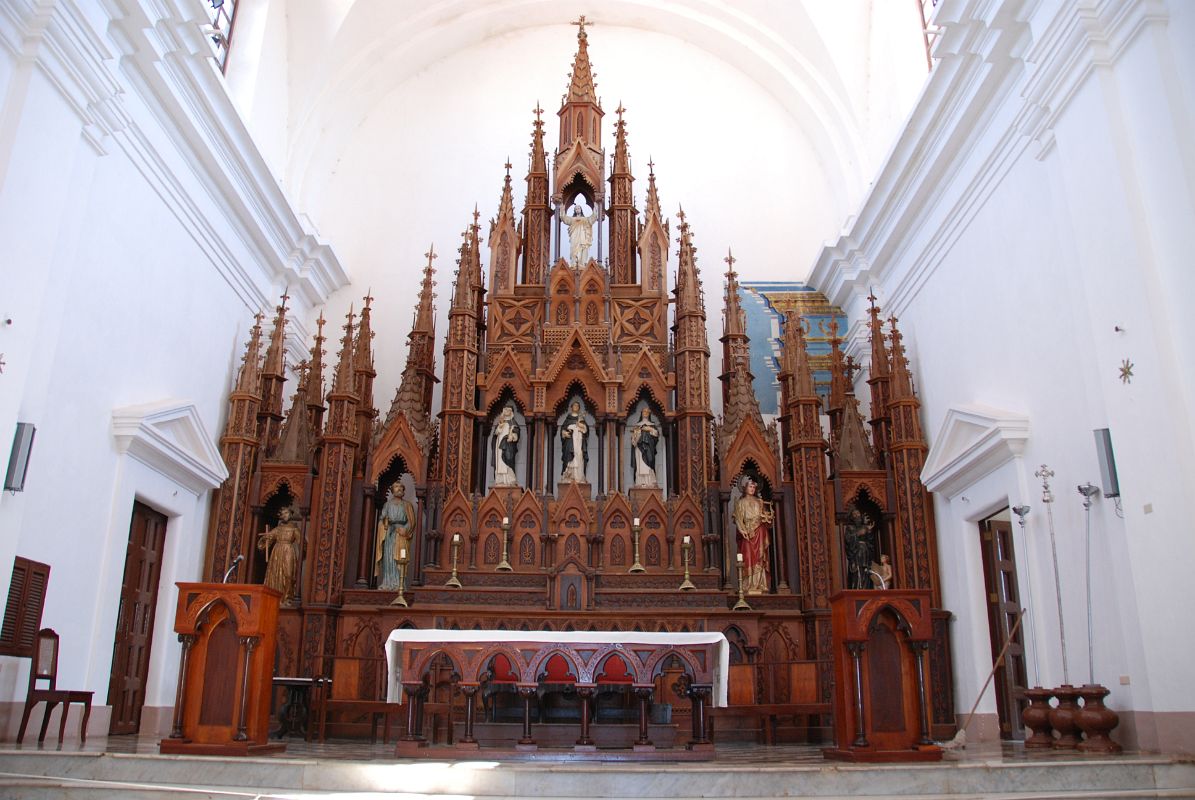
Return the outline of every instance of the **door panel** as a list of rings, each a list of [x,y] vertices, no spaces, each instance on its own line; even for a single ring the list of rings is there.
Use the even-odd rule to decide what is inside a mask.
[[[980,523],[981,540],[990,637],[993,662],[1008,641],[1021,607],[1019,599],[1011,522],[989,519]],[[1020,712],[1027,703],[1023,696],[1027,682],[1022,627],[1016,630],[1002,662],[997,666],[993,682],[1002,739],[1022,739],[1024,735]]]
[[[132,516],[125,568],[120,598],[108,698],[112,711],[110,735],[138,733],[149,661],[167,517],[135,501]]]

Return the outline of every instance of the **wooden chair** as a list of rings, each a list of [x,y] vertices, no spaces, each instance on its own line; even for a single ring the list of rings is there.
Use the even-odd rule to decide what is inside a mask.
[[[58,735],[58,744],[62,745],[70,704],[78,702],[84,705],[80,734],[81,742],[85,742],[93,692],[89,691],[60,689],[56,687],[59,647],[59,636],[53,629],[43,628],[37,633],[31,666],[28,692],[19,729],[18,743],[23,740],[32,709],[39,702],[44,700],[47,704],[41,726],[38,742],[44,741],[52,712],[57,704],[63,703]],[[37,682],[48,681],[48,688],[42,689],[37,688]]]

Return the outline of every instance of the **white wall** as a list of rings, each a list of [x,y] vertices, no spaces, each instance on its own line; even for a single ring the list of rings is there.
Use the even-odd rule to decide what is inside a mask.
[[[101,707],[106,699],[117,610],[133,501],[139,499],[169,516],[146,705],[170,707],[179,648],[171,634],[175,581],[200,579],[208,496],[222,469],[213,445],[223,426],[228,392],[252,316],[290,285],[293,305],[302,316],[345,278],[330,251],[307,232],[271,179],[260,154],[235,123],[217,132],[205,123],[210,117],[237,120],[199,33],[204,10],[147,9],[134,0],[111,7],[110,15],[66,1],[35,8],[10,3],[0,16],[0,76],[0,232],[7,244],[4,285],[0,349],[6,361],[0,391],[0,433],[5,451],[18,419],[38,426],[25,491],[0,496],[0,594],[6,594],[14,554],[51,564],[42,623],[62,635],[59,685],[93,690]],[[187,411],[180,448],[206,466],[190,477],[165,458],[125,452],[114,434],[114,410],[162,401]],[[0,657],[0,702],[23,702],[28,660]],[[106,732],[107,713],[102,708],[92,719],[93,732]],[[8,705],[7,734],[15,732],[17,719]],[[173,65],[165,94],[163,62]],[[155,23],[158,35],[151,41],[143,33]],[[298,323],[294,346],[306,346]]]
[[[1195,237],[1195,141],[1191,125],[1194,74],[1189,68],[1195,18],[1186,4],[1056,2],[1027,7],[1012,1],[990,7],[964,0],[941,5],[936,21],[945,28],[937,69],[856,222],[818,259],[812,281],[863,320],[867,289],[875,286],[887,313],[895,313],[909,346],[931,448],[948,446],[934,438],[948,411],[976,403],[1025,415],[1032,426],[1021,457],[937,500],[945,604],[955,612],[956,699],[964,714],[990,669],[975,521],[1004,504],[1029,503],[1028,541],[1017,555],[1024,602],[1031,588],[1036,606],[1027,623],[1038,644],[1043,686],[1059,685],[1063,672],[1046,506],[1034,471],[1044,462],[1054,470],[1053,527],[1057,537],[1070,682],[1088,682],[1083,511],[1076,484],[1100,481],[1092,429],[1111,428],[1123,499],[1123,519],[1112,499],[1097,500],[1091,518],[1095,680],[1112,688],[1109,706],[1129,714],[1120,734],[1129,744],[1192,751],[1195,704],[1185,688],[1195,642],[1173,627],[1195,600],[1195,587],[1184,579],[1195,567],[1186,496],[1195,477],[1195,450],[1190,424],[1193,359],[1189,334],[1182,325],[1193,278],[1184,263]],[[1131,384],[1119,380],[1124,359],[1134,363]],[[995,711],[990,694],[980,711]],[[863,334],[854,343],[867,352]]]

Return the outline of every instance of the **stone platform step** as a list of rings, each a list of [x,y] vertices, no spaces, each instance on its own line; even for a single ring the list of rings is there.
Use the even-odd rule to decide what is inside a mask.
[[[362,761],[281,757],[242,759],[122,754],[0,751],[0,797],[20,800],[27,798],[174,800],[335,797],[339,800],[370,800],[381,797],[496,800],[535,798],[539,800],[593,798],[736,798],[816,797],[825,800],[866,797],[872,800],[915,797],[945,800],[1079,800],[1083,798],[1195,798],[1195,762],[1167,757],[1135,756],[1040,761],[965,761],[912,765],[771,764],[509,764],[480,761]]]

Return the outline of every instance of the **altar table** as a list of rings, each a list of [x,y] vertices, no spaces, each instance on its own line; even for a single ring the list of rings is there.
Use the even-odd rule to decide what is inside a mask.
[[[459,687],[466,696],[466,734],[456,745],[464,749],[478,747],[472,736],[473,697],[486,678],[492,657],[501,653],[509,663],[515,686],[525,702],[523,734],[516,749],[526,751],[537,749],[531,734],[530,699],[550,657],[563,657],[576,677],[575,685],[582,698],[590,697],[608,660],[614,655],[621,659],[631,680],[630,687],[640,699],[640,737],[634,748],[637,753],[655,750],[647,736],[647,716],[656,674],[666,659],[676,658],[684,667],[689,680],[687,693],[693,704],[693,738],[687,750],[713,749],[706,735],[705,706],[727,706],[729,663],[729,644],[723,633],[578,632],[414,629],[396,629],[390,633],[386,646],[389,702],[409,700],[407,733],[399,743],[399,753],[411,754],[412,748],[427,746],[420,733],[421,707],[429,689],[424,679],[433,660],[441,654],[450,657],[459,676]],[[594,749],[589,734],[588,702],[582,702],[581,738],[577,742],[577,750]]]

